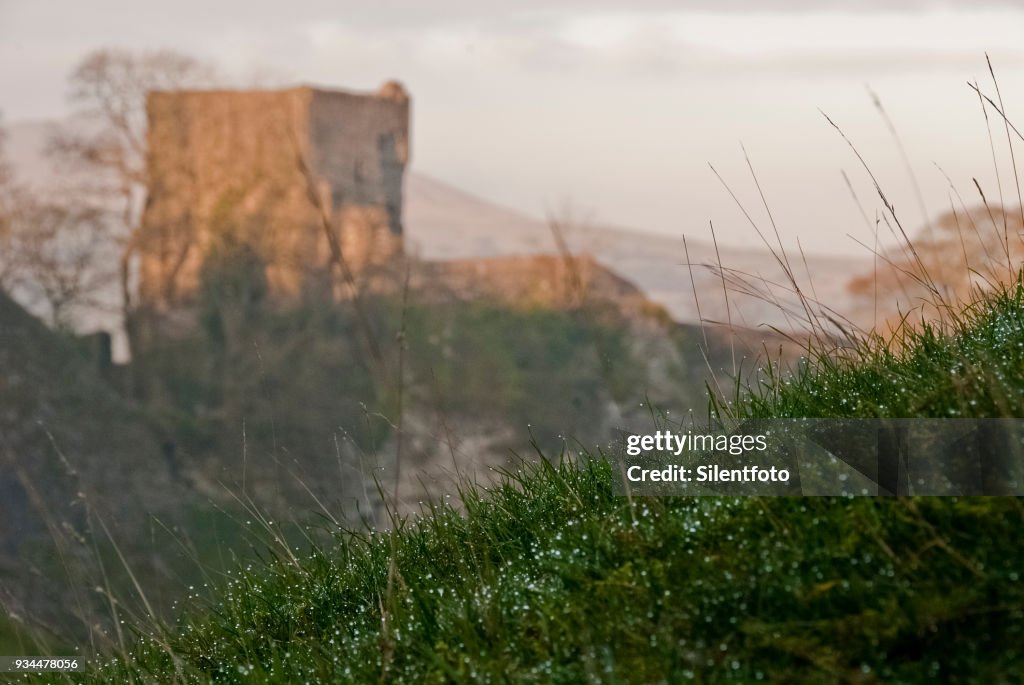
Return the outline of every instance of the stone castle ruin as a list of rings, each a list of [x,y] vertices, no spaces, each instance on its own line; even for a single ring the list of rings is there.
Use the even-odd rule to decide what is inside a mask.
[[[151,310],[172,310],[193,305],[210,264],[243,263],[257,270],[268,295],[291,298],[330,286],[339,251],[348,270],[358,274],[373,265],[383,263],[402,250],[402,182],[409,159],[410,98],[398,82],[387,82],[375,93],[355,93],[302,86],[283,90],[151,92],[148,97],[148,196],[135,248],[139,258],[138,305]]]
[[[140,270],[133,320],[133,344],[193,330],[203,288],[250,290],[241,296],[287,302],[330,293],[342,300],[351,295],[345,278],[352,276],[361,288],[382,292],[400,286],[396,271],[387,268],[403,251],[403,176],[409,161],[410,98],[402,85],[389,80],[375,94],[302,87],[279,90],[221,91],[159,91],[148,94],[147,201],[135,247]],[[588,258],[550,255],[525,258],[509,257],[434,263],[413,260],[407,264],[411,286],[425,299],[495,299],[513,305],[575,306],[582,288],[619,303],[639,297],[637,290]]]

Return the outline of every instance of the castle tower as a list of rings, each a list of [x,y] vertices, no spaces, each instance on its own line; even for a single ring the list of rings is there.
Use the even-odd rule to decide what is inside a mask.
[[[330,283],[335,265],[330,242],[339,247],[347,266],[356,274],[402,250],[402,181],[409,158],[409,96],[398,82],[388,82],[376,93],[354,93],[305,87],[282,90],[151,92],[148,97],[148,195],[136,246],[139,262],[139,306],[168,310],[193,304],[211,265],[235,260],[258,270],[263,287],[273,297],[290,298]]]

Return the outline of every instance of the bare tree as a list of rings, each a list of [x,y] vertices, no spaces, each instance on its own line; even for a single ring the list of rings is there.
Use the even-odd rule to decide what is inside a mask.
[[[53,327],[62,330],[72,330],[75,310],[81,307],[97,308],[103,305],[98,293],[113,275],[106,267],[116,256],[108,239],[109,229],[105,213],[86,202],[64,201],[48,201],[29,193],[21,193],[11,214],[7,256],[10,287],[18,290],[23,298],[45,310]]]
[[[96,304],[95,294],[102,282],[109,282],[113,274],[103,266],[117,260],[109,238],[109,222],[101,208],[88,198],[79,196],[65,188],[49,188],[45,194],[33,191],[17,181],[3,149],[5,131],[0,125],[0,287],[40,313],[45,313],[55,328],[71,329],[73,311],[79,306]]]
[[[109,226],[120,246],[119,273],[123,313],[127,314],[131,306],[131,264],[138,227],[146,195],[146,95],[151,91],[202,87],[214,83],[213,69],[194,58],[169,51],[135,53],[120,50],[102,49],[87,55],[70,75],[69,98],[89,124],[87,133],[63,131],[51,140],[50,152],[64,163],[79,165],[89,170],[90,192],[101,194],[113,208],[116,220]]]
[[[12,180],[11,170],[7,161],[5,148],[6,132],[3,126],[2,115],[0,113],[0,249],[4,246],[9,229],[9,223],[10,201],[8,197]],[[2,273],[0,273],[0,284],[2,284]]]
[[[0,188],[4,187],[12,180],[12,173],[6,157],[6,131],[3,125],[3,115],[0,111]]]
[[[13,269],[14,259],[12,255],[12,228],[13,220],[22,190],[15,183],[13,171],[7,159],[5,148],[6,131],[0,119],[0,289],[9,290],[14,276]]]

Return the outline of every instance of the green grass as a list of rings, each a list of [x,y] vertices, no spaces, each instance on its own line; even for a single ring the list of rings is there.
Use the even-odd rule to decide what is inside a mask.
[[[1024,510],[1017,499],[658,498],[629,500],[612,496],[609,467],[600,459],[562,457],[559,461],[524,466],[487,491],[466,487],[463,513],[440,503],[388,533],[332,531],[334,542],[299,554],[292,548],[268,546],[265,562],[231,570],[213,590],[191,596],[178,625],[164,632],[145,627],[131,652],[94,664],[83,682],[290,682],[756,682],[1012,682],[1024,678],[1024,560],[1019,542]],[[822,359],[796,378],[776,377],[739,402],[738,414],[769,416],[1019,416],[1024,400],[1024,289],[1018,287],[965,312],[949,336],[927,328],[908,337],[896,353],[868,345],[846,362]]]
[[[736,406],[742,417],[769,417],[948,418],[1024,417],[1024,292],[1020,283],[1015,287],[995,293],[959,311],[945,334],[934,324],[926,322],[913,328],[905,327],[891,340],[872,339],[859,343],[852,358],[814,354],[814,362],[802,373],[786,377],[769,365],[763,386]]]

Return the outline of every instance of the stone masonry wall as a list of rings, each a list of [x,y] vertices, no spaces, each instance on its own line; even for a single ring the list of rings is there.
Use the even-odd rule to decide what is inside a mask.
[[[240,260],[250,268],[262,269],[267,291],[273,296],[296,297],[308,288],[324,288],[333,264],[321,213],[327,217],[350,268],[357,272],[369,265],[385,261],[402,246],[402,179],[409,156],[409,99],[401,85],[389,81],[377,94],[359,94],[302,87],[276,91],[194,91],[156,92],[149,94],[148,197],[136,246],[140,259],[139,302],[142,306],[168,310],[194,302],[206,268]]]

